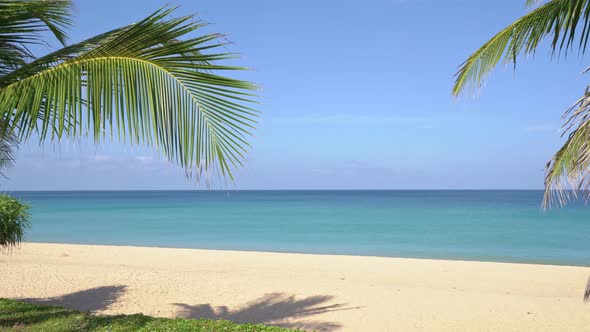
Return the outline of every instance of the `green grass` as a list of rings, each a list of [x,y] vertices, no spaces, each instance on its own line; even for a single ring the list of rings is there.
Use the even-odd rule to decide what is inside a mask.
[[[158,332],[170,331],[227,332],[285,332],[300,331],[256,324],[237,324],[222,320],[196,319],[183,319],[179,318],[173,319],[149,317],[141,314],[109,316],[101,316],[84,313],[59,307],[33,304],[7,299],[0,299],[0,331],[41,331],[45,332],[92,331],[118,332],[131,331],[149,331]]]

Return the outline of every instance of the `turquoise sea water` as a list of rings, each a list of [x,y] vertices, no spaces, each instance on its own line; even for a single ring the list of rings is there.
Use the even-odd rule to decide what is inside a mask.
[[[126,245],[317,253],[496,261],[578,265],[590,266],[590,209],[578,204],[544,213],[540,208],[542,191],[139,191],[87,192],[16,192],[10,193],[32,204],[33,227],[28,236],[29,241],[42,242]]]

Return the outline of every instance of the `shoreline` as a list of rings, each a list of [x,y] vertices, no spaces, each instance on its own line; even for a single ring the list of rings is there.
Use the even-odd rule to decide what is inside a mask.
[[[564,263],[547,263],[535,262],[513,261],[466,259],[442,258],[416,257],[392,256],[342,254],[332,253],[317,253],[289,251],[269,251],[238,249],[223,249],[203,248],[181,247],[174,247],[146,245],[112,244],[103,244],[81,243],[70,242],[66,243],[58,242],[43,242],[27,241],[25,244],[56,245],[65,245],[86,246],[103,247],[144,248],[167,249],[173,249],[217,252],[248,253],[273,254],[290,254],[299,255],[322,256],[352,257],[371,258],[385,258],[405,260],[438,261],[442,261],[461,262],[509,264],[523,265],[542,266],[565,267],[569,267],[590,268],[590,265],[579,265]]]
[[[582,330],[590,325],[589,307],[582,302],[583,291],[590,271],[589,267],[427,259],[218,250],[180,248],[34,243],[29,242],[0,259],[0,275],[6,286],[0,289],[0,297],[23,299],[37,303],[55,304],[98,314],[141,313],[151,316],[224,319],[322,331],[425,331],[454,330],[458,331],[521,330],[551,331]]]

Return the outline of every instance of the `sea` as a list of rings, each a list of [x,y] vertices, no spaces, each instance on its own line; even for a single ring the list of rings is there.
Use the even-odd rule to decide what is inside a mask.
[[[10,192],[31,206],[32,227],[26,241],[35,242],[146,246],[232,250],[442,259],[590,266],[590,208],[582,202],[576,202],[565,207],[544,211],[541,207],[543,191],[507,190],[393,190],[389,191],[56,191]]]

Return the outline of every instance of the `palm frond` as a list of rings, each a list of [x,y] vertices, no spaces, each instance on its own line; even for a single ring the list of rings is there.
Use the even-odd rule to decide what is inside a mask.
[[[15,135],[8,135],[4,137],[0,137],[0,176],[6,177],[4,170],[8,168],[13,166],[15,162],[15,155],[19,145],[19,143]]]
[[[70,9],[72,5],[70,0],[6,0],[0,2],[0,76],[24,64],[29,60],[34,58],[32,54],[29,50],[29,46],[33,44],[46,44],[43,33],[48,30],[64,45],[68,37],[66,31],[71,26]]]
[[[501,31],[470,56],[460,67],[455,76],[455,82],[452,92],[453,96],[458,96],[462,91],[467,90],[471,92],[477,91],[482,85],[490,71],[501,61],[515,64],[518,56],[534,53],[543,39],[548,36],[552,38],[551,46],[554,52],[567,52],[575,43],[577,34],[579,31],[578,44],[581,52],[585,51],[590,33],[590,0],[551,0],[528,13]],[[529,0],[526,4],[530,6],[539,5],[540,1]],[[584,22],[583,26],[579,26],[580,21]]]
[[[552,204],[563,205],[569,200],[578,198],[581,194],[585,194],[589,193],[590,185],[590,90],[588,87],[583,96],[577,100],[575,104],[567,110],[563,117],[565,121],[563,127],[563,135],[568,137],[564,144],[547,164],[546,168],[545,187],[545,193],[543,203],[544,207],[548,209]]]
[[[162,152],[166,158],[186,169],[188,176],[217,173],[231,179],[231,169],[241,164],[249,146],[247,139],[255,125],[258,111],[245,105],[254,101],[255,84],[217,74],[221,71],[243,70],[244,68],[219,64],[223,60],[234,58],[234,54],[215,51],[224,44],[216,42],[221,35],[211,34],[185,39],[180,38],[204,26],[202,22],[194,22],[190,16],[165,19],[174,9],[164,8],[135,24],[115,30],[50,54],[26,65],[0,79],[0,109],[4,125],[0,130],[0,136],[16,133],[20,139],[26,139],[34,132],[38,133],[41,140],[60,140],[65,137],[91,134],[97,142],[115,138],[120,141],[151,146]]]

